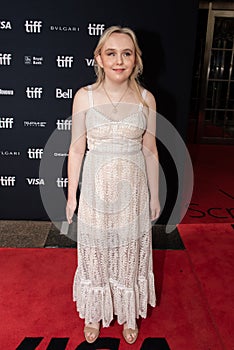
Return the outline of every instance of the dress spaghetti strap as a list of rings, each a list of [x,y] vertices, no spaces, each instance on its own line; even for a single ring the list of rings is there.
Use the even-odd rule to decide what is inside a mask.
[[[88,85],[88,92],[89,106],[91,109],[93,106],[93,97],[92,86],[90,85]]]

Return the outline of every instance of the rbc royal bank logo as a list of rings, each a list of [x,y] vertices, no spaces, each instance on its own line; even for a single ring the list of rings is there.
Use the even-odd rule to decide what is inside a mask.
[[[0,20],[0,30],[11,30],[12,28],[11,22],[9,21],[4,21]]]
[[[16,177],[14,176],[0,176],[0,186],[4,186],[2,187],[7,186],[7,187],[12,186],[10,187],[15,186]]]
[[[27,33],[40,33],[42,29],[42,21],[34,20],[26,20],[24,25],[25,27],[26,34]]]
[[[103,32],[105,28],[105,25],[103,24],[91,24],[91,22],[88,26],[88,34],[91,36],[98,36],[102,35]]]
[[[56,60],[57,64],[57,67],[62,68],[71,68],[73,64],[74,58],[73,56],[62,56],[64,55],[60,56],[61,55],[57,56]]]
[[[41,159],[43,154],[43,148],[28,148],[27,152],[29,160],[30,159]]]
[[[26,90],[25,90],[27,98],[32,99],[40,99],[42,98],[43,88],[41,87],[26,87]]]
[[[0,53],[0,65],[10,65],[11,63],[12,58],[12,54],[10,53]]]
[[[0,128],[9,129],[13,128],[14,120],[14,118],[10,117],[0,117]]]

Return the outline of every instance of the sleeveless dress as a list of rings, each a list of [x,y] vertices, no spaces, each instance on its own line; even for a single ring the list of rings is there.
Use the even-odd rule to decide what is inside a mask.
[[[154,307],[156,303],[154,280],[152,265],[152,229],[150,217],[149,196],[145,160],[142,150],[142,138],[147,126],[147,118],[144,113],[142,104],[137,105],[124,103],[118,103],[118,112],[114,113],[112,105],[94,106],[92,86],[88,86],[89,102],[90,106],[85,115],[85,124],[87,140],[87,151],[83,163],[78,210],[77,235],[77,243],[78,265],[75,273],[73,287],[73,299],[76,303],[79,316],[84,319],[86,324],[101,321],[103,327],[108,327],[116,314],[119,325],[126,322],[129,328],[135,328],[137,317],[146,318],[148,304]],[[146,90],[141,94],[145,98]]]

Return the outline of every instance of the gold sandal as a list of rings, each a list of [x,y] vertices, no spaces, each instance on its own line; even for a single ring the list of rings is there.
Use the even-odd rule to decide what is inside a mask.
[[[100,332],[100,327],[99,329],[92,327],[88,325],[87,324],[84,328],[84,334],[85,338],[88,343],[94,343],[95,341],[98,337]],[[92,333],[93,336],[94,334],[94,337],[90,337]]]
[[[134,329],[130,328],[125,328],[122,333],[125,340],[128,344],[132,344],[137,340],[138,334],[138,328]],[[132,339],[133,340],[129,340],[129,335]]]

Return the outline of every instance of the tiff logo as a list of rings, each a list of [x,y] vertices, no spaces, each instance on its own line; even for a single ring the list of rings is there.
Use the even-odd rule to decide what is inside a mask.
[[[14,176],[0,176],[0,185],[3,186],[15,186],[16,177]]]
[[[29,33],[40,33],[42,28],[42,21],[26,20],[25,24],[24,24],[26,32]]]
[[[28,158],[31,159],[41,159],[43,154],[43,148],[28,148],[27,154],[28,152]]]
[[[0,117],[0,128],[13,128],[14,118],[10,117]]]
[[[71,99],[72,97],[72,89],[67,89],[66,91],[62,91],[62,89],[60,88],[56,88],[56,98],[59,99],[61,98],[66,99]]]
[[[40,99],[42,97],[43,89],[42,87],[27,87],[26,90],[26,94],[27,98],[33,99],[31,98]]]
[[[67,120],[69,119],[63,120],[58,119],[56,123],[58,131],[59,130],[69,130],[71,129],[72,121],[73,120]]]
[[[60,68],[71,68],[73,63],[74,57],[72,56],[57,56],[56,62],[57,60],[57,66]]]
[[[57,183],[57,187],[61,188],[62,187],[66,188],[68,183],[68,178],[57,178],[56,183]]]
[[[91,36],[95,35],[96,36],[102,35],[103,32],[105,28],[105,25],[103,24],[89,24],[88,27],[88,34]]]
[[[8,53],[0,53],[0,65],[9,65],[11,64],[12,54]]]

